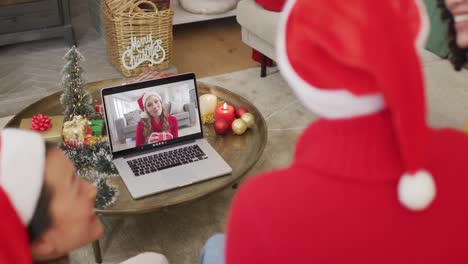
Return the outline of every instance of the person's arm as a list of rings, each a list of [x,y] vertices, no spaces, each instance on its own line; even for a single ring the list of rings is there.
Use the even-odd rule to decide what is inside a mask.
[[[153,252],[144,252],[123,262],[119,263],[122,264],[169,264],[168,260],[167,259],[164,255]]]
[[[137,125],[135,139],[136,137],[136,147],[140,146],[145,144],[145,142],[143,130],[143,126],[142,121],[139,121]]]
[[[178,138],[178,123],[177,119],[173,116],[171,116],[173,115],[169,116],[170,132],[172,134],[173,138]]]
[[[70,263],[69,256],[67,255],[53,260],[49,260],[45,261],[33,262],[36,264],[68,264]]]

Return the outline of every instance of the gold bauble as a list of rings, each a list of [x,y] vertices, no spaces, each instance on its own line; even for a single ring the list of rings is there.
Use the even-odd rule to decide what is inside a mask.
[[[215,118],[214,113],[206,113],[208,114],[201,115],[202,124],[204,125],[207,124],[213,124],[215,122]]]
[[[232,124],[232,128],[233,132],[237,135],[242,135],[247,129],[247,125],[244,120],[243,120],[239,118],[237,119],[235,119]]]
[[[255,122],[255,118],[253,114],[249,112],[244,113],[241,117],[241,118],[246,124],[248,128],[252,128],[254,126]]]
[[[104,137],[105,136],[91,136],[89,139],[89,145],[92,146],[102,141],[103,141]]]

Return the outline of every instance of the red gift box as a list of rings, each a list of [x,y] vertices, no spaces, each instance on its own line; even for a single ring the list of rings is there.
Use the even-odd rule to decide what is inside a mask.
[[[98,113],[104,113],[104,109],[102,101],[100,103],[95,106],[95,112]]]
[[[166,140],[173,139],[173,135],[169,132],[153,132],[150,136],[148,140],[149,145],[151,143],[152,143],[164,141]]]

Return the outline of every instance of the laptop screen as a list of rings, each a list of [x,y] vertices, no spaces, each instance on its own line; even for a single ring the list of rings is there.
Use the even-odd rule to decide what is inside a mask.
[[[198,107],[198,99],[194,74],[187,74],[151,81],[127,85],[103,90],[102,94],[105,110],[107,129],[112,152],[125,154],[132,150],[139,150],[155,148],[165,145],[195,138],[202,137],[202,132]],[[186,78],[192,76],[194,78]]]

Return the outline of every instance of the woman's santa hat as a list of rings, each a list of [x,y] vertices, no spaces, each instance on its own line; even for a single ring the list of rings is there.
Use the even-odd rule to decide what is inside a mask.
[[[41,191],[44,179],[45,160],[46,156],[45,149],[45,143],[40,134],[33,132],[15,129],[3,129],[0,134],[0,187],[5,191],[25,227],[29,224],[33,216]]]
[[[0,263],[30,264],[34,261],[32,261],[27,233],[25,227],[12,204],[2,188],[0,186],[0,210],[1,214],[0,223],[0,233],[3,239],[0,240]]]
[[[411,210],[423,210],[431,204],[436,194],[435,183],[430,173],[424,169],[426,162],[427,129],[423,72],[417,49],[422,47],[428,32],[427,17],[420,0],[392,1],[358,0],[348,4],[341,0],[290,0],[286,5],[281,19],[277,45],[278,63],[281,72],[301,101],[307,108],[325,118],[332,119],[352,118],[376,113],[385,108],[390,109],[402,159],[406,172],[400,177],[397,189],[398,198],[401,204]]]
[[[142,112],[140,113],[141,118],[147,118],[149,117],[146,112],[145,109],[146,101],[147,101],[149,97],[153,96],[156,97],[162,104],[162,100],[161,97],[158,93],[154,92],[146,92],[148,93],[144,93],[137,101],[140,108]]]

